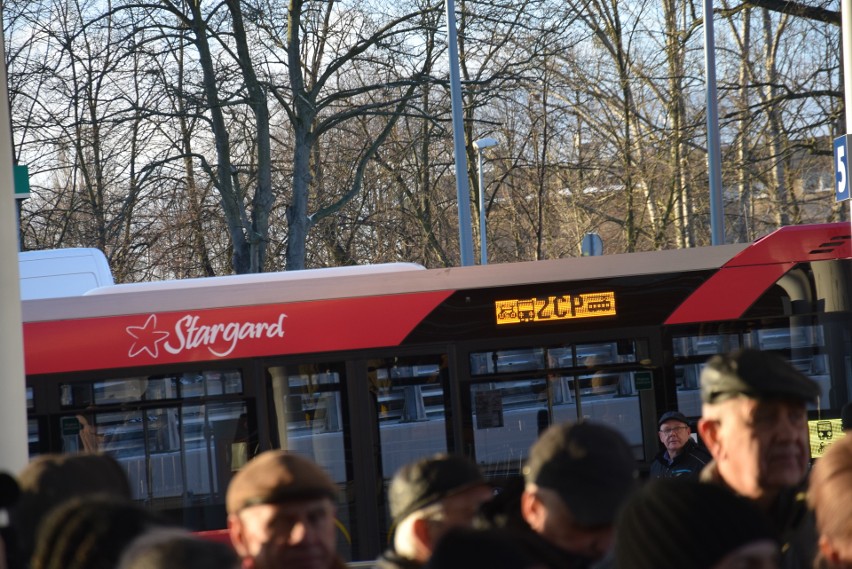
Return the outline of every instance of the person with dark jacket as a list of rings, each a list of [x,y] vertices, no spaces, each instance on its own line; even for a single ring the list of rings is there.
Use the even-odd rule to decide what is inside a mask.
[[[564,568],[610,567],[616,516],[638,484],[638,473],[632,449],[622,434],[608,425],[589,422],[556,424],[544,431],[531,448],[524,469],[525,488],[521,498],[521,513],[528,525],[543,539],[573,559],[560,565]]]
[[[621,513],[616,526],[615,549],[616,569],[727,569],[747,567],[751,569],[777,569],[780,552],[769,520],[754,503],[718,486],[682,477],[669,480],[652,480],[631,497]]]
[[[772,521],[782,546],[780,567],[784,569],[811,569],[816,555],[817,537],[814,516],[807,506],[806,495],[810,453],[807,404],[816,401],[821,392],[818,384],[800,372],[779,354],[751,349],[744,349],[728,354],[715,356],[708,361],[701,373],[702,418],[698,422],[699,433],[714,459],[702,472],[700,481],[717,484],[753,501]]]
[[[471,527],[482,505],[493,497],[493,492],[477,465],[466,457],[458,455],[440,454],[409,462],[397,471],[391,481],[388,492],[388,500],[394,524],[392,546],[382,553],[375,563],[376,569],[416,569],[424,566],[429,560],[438,541],[451,529]]]
[[[659,437],[661,442],[665,448],[658,453],[651,464],[650,473],[651,478],[674,478],[684,476],[697,479],[701,470],[712,460],[710,454],[696,443],[691,436],[691,430],[686,417],[678,411],[670,411],[663,414],[658,421]]]

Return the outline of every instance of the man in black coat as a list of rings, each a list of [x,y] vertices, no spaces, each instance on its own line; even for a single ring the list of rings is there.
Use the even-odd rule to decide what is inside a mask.
[[[481,506],[493,497],[493,491],[476,464],[469,458],[457,455],[439,454],[410,462],[398,470],[391,481],[388,493],[390,512],[394,522],[393,543],[375,562],[376,569],[420,569],[429,560],[436,545],[446,532],[454,528],[468,528],[472,526]]]
[[[665,448],[657,454],[651,465],[650,474],[652,478],[672,478],[684,476],[697,479],[700,472],[711,460],[709,452],[699,446],[691,436],[691,430],[686,417],[678,411],[670,411],[663,414],[658,421],[658,429],[660,440]]]
[[[806,496],[810,451],[807,406],[816,402],[821,393],[819,385],[799,371],[780,354],[752,349],[744,349],[728,354],[715,356],[708,361],[701,373],[702,416],[698,423],[698,430],[714,460],[701,472],[701,481],[717,484],[754,501],[774,524],[782,547],[780,567],[784,569],[809,569],[813,567],[817,546],[817,536],[813,512],[807,507]]]

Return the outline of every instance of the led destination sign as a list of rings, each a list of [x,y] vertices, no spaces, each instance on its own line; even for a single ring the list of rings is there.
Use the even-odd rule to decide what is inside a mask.
[[[512,299],[495,301],[496,320],[498,325],[532,322],[545,322],[583,318],[592,318],[616,315],[615,292],[604,292],[542,297],[535,297],[523,299]]]

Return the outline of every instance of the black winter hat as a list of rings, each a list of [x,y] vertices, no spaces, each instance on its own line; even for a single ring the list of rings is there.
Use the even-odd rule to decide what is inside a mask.
[[[477,465],[468,458],[458,455],[439,454],[406,464],[397,471],[390,483],[388,497],[391,515],[394,521],[398,522],[416,511],[439,502],[445,498],[476,486],[483,486],[487,483]]]
[[[689,422],[687,418],[681,413],[677,411],[668,411],[662,415],[658,421],[658,428],[662,426],[666,421],[673,420],[677,421],[689,426]]]
[[[524,473],[525,481],[557,492],[578,524],[585,527],[595,527],[613,524],[618,511],[634,488],[638,477],[636,460],[627,442],[619,432],[606,425],[586,422],[555,425],[546,430],[532,446]]]
[[[615,545],[616,565],[619,569],[710,569],[727,555],[744,545],[763,540],[775,540],[769,521],[753,503],[720,486],[683,479],[661,479],[651,481],[633,495],[622,511],[616,527]]]

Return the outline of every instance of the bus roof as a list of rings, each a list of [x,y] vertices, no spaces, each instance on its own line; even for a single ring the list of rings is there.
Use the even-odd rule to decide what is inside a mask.
[[[673,271],[696,271],[719,268],[746,248],[748,243],[719,246],[549,260],[437,269],[416,270],[409,264],[395,264],[390,270],[354,271],[350,272],[328,269],[232,276],[120,285],[92,291],[72,302],[48,299],[38,302],[24,302],[22,306],[24,321],[31,322],[127,314],[310,301],[325,299],[388,295],[418,292],[458,290],[477,288],[661,273]]]
[[[365,275],[384,275],[392,273],[421,270],[426,270],[424,266],[416,263],[401,263],[345,266],[281,272],[261,273],[194,278],[120,284],[92,289],[84,294],[89,295],[133,294],[148,291],[165,291],[191,289],[196,291],[235,284],[249,285],[274,283],[283,285],[299,281],[313,279],[327,279]]]

